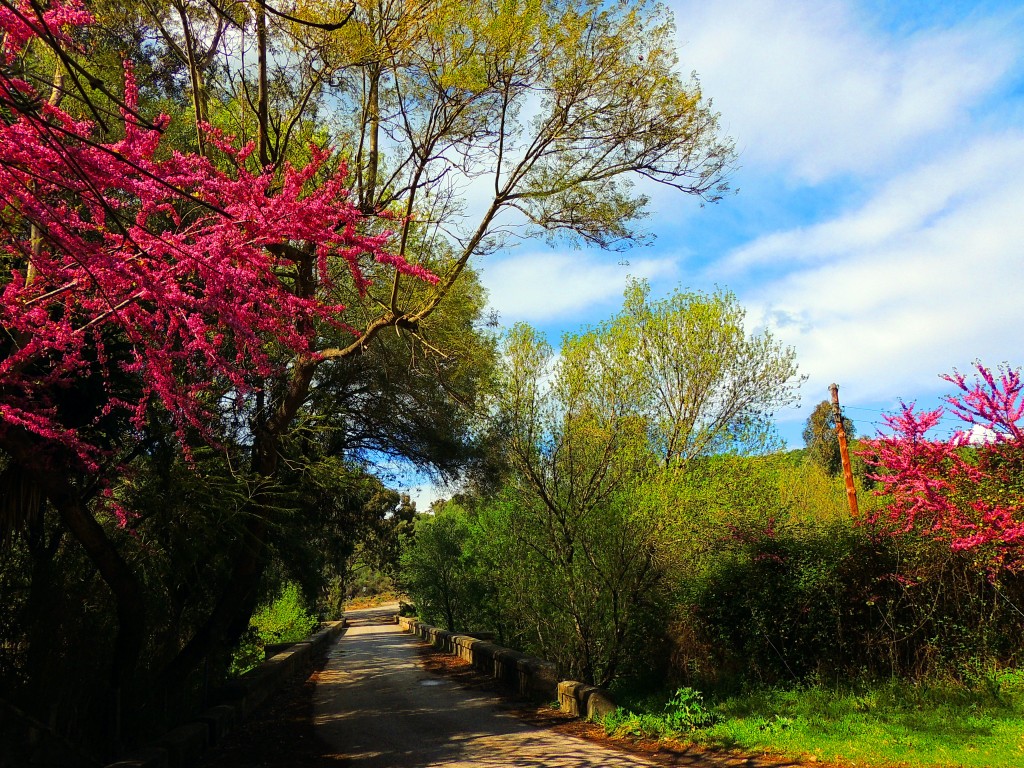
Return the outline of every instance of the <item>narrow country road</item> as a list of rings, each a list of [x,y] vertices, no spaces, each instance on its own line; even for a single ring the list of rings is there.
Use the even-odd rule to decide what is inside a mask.
[[[347,612],[350,627],[331,651],[327,668],[321,673],[313,698],[317,736],[346,758],[341,764],[353,768],[423,768],[427,766],[468,766],[574,768],[645,766],[654,765],[635,756],[527,724],[518,719],[495,694],[466,690],[447,680],[428,674],[420,664],[417,651],[418,639],[401,631],[393,621],[395,605]]]

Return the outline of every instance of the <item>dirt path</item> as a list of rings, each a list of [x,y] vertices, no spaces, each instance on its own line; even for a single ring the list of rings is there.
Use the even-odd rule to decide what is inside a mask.
[[[386,608],[349,612],[350,627],[331,653],[326,670],[320,674],[314,697],[316,735],[352,768],[472,766],[583,768],[655,765],[640,757],[526,723],[512,712],[511,705],[491,692],[466,689],[447,679],[429,674],[423,667],[418,653],[419,641],[396,626]]]

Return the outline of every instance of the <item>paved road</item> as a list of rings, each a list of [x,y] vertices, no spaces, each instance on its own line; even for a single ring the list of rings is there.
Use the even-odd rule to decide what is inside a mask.
[[[528,725],[511,713],[499,697],[491,693],[467,690],[426,672],[420,664],[416,648],[420,641],[412,635],[402,633],[391,617],[396,606],[347,612],[350,627],[334,648],[314,694],[316,734],[347,760],[343,764],[352,768],[424,768],[428,766],[476,766],[510,768],[614,768],[654,765],[637,757],[576,738]]]

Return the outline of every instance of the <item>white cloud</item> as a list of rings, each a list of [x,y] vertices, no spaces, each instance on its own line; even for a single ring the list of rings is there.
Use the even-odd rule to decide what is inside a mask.
[[[408,494],[414,503],[418,512],[427,512],[436,501],[449,498],[452,492],[444,486],[436,485],[428,479],[423,481],[420,485],[401,487],[399,492]]]
[[[1024,183],[1014,169],[1024,164],[1024,136],[1007,135],[984,142],[945,165],[938,162],[895,179],[858,211],[800,230],[771,234],[742,249],[732,262],[775,257],[793,271],[743,293],[762,321],[774,328],[780,338],[796,347],[802,369],[812,377],[806,391],[814,402],[832,380],[840,382],[855,401],[888,400],[948,389],[937,376],[979,358],[990,364],[1006,361],[1021,364],[1019,330],[1024,320]],[[896,190],[907,191],[902,201]]]
[[[755,222],[774,209],[803,224],[775,230],[758,223],[762,234],[705,266],[705,282],[727,281],[751,310],[751,318],[770,326],[784,342],[795,345],[802,371],[810,375],[804,398],[810,405],[827,396],[827,384],[837,380],[847,403],[893,404],[897,398],[925,398],[949,390],[937,375],[972,361],[1022,363],[1017,330],[1024,320],[1024,194],[1024,136],[1019,129],[1019,97],[1004,86],[1021,76],[1023,12],[1011,7],[1001,14],[964,13],[956,24],[933,23],[935,9],[911,8],[888,30],[855,0],[726,0],[716,3],[674,0],[682,67],[696,69],[741,152],[742,173],[735,180],[753,179],[757,198],[735,200],[750,212],[747,221]],[[830,196],[805,204],[815,187]]]
[[[666,258],[629,259],[628,263],[605,254],[581,251],[565,252],[550,251],[514,254],[501,259],[491,258],[483,260],[480,265],[482,281],[490,296],[490,306],[499,312],[502,322],[507,325],[516,321],[541,322],[562,318],[577,320],[599,305],[621,296],[628,276],[653,279],[671,276],[676,268],[673,260]]]
[[[967,443],[974,445],[983,445],[995,442],[997,438],[997,433],[991,429],[976,423],[967,430]]]
[[[979,138],[967,149],[943,154],[917,168],[903,171],[881,185],[877,192],[860,208],[832,219],[794,230],[766,235],[735,251],[724,261],[714,266],[715,272],[737,273],[757,267],[780,267],[812,263],[822,259],[859,258],[872,248],[890,248],[901,241],[909,247],[931,223],[953,215],[959,209],[975,205],[994,194],[1012,193],[1021,186],[1019,169],[1024,166],[1024,136],[1017,131]]]
[[[1009,72],[1017,60],[1019,24],[1008,28],[996,18],[950,29],[924,29],[909,39],[885,35],[864,16],[839,0],[737,0],[709,3],[698,0],[677,0],[673,5],[677,21],[682,67],[696,69],[740,150],[742,163],[781,172],[789,182],[817,183],[839,174],[882,171],[905,153],[918,151],[924,139],[965,126],[971,111]]]

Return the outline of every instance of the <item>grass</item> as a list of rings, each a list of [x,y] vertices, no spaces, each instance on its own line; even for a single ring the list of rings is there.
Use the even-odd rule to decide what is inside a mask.
[[[996,675],[971,689],[952,684],[915,685],[899,681],[835,689],[817,685],[788,690],[765,690],[704,703],[686,694],[687,712],[650,698],[628,702],[629,711],[619,711],[605,722],[610,732],[667,738],[750,752],[768,752],[880,766],[963,766],[967,768],[1022,768],[1024,764],[1024,670]]]

